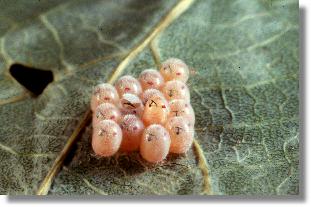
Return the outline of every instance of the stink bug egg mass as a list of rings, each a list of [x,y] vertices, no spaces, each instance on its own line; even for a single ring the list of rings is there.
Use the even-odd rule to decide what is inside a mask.
[[[98,84],[94,89],[91,98],[91,109],[93,114],[92,123],[93,128],[91,145],[96,155],[103,157],[108,157],[112,156],[119,151],[126,154],[135,151],[139,151],[142,157],[147,161],[151,163],[161,163],[167,156],[169,152],[179,154],[187,152],[193,143],[195,116],[190,101],[190,93],[186,83],[189,77],[189,68],[182,60],[175,58],[168,58],[161,66],[160,70],[152,69],[147,69],[142,71],[137,79],[130,75],[126,75],[119,78],[113,85],[106,83]]]

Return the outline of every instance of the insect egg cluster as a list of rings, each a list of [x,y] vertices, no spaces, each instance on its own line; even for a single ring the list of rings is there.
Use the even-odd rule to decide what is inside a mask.
[[[186,153],[191,146],[193,141],[195,117],[193,109],[190,103],[190,94],[186,83],[189,77],[189,71],[188,67],[182,60],[175,58],[170,58],[164,62],[159,70],[149,69],[142,71],[137,79],[129,75],[122,76],[114,85],[103,83],[96,86],[93,92],[91,100],[91,109],[93,113],[92,126],[93,124],[92,144],[93,150],[98,156],[107,157],[114,155],[118,151],[126,152],[139,151],[142,157],[149,162],[156,163],[165,159],[168,153],[175,153],[179,154]]]

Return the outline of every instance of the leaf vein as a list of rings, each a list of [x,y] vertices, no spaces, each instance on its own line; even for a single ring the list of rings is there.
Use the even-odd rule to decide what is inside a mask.
[[[151,33],[141,42],[128,53],[128,54],[120,63],[116,68],[114,73],[113,73],[108,82],[113,83],[119,76],[123,71],[130,61],[134,59],[150,42],[154,37],[169,25],[172,21],[178,17],[185,11],[190,7],[194,0],[182,0],[177,3],[161,21],[153,28]],[[71,148],[77,139],[79,134],[89,121],[91,117],[91,112],[92,111],[88,110],[83,117],[77,127],[69,138],[63,149],[59,155],[54,162],[51,168],[46,176],[42,182],[36,194],[39,195],[46,195],[50,188],[52,181],[56,174],[58,172]]]

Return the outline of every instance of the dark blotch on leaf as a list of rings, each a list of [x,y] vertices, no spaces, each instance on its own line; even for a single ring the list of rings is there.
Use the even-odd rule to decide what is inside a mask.
[[[13,77],[22,85],[30,91],[36,96],[40,95],[47,86],[49,83],[53,81],[53,73],[50,71],[33,68],[29,67],[19,64],[13,64],[10,69],[10,72]]]

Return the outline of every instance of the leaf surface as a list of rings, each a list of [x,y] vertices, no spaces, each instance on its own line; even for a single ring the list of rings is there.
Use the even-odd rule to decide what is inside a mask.
[[[244,195],[286,195],[299,193],[299,50],[298,1],[237,0],[233,1],[212,0],[208,1],[199,0],[188,6],[186,1],[157,1],[151,5],[140,1],[122,1],[118,4],[111,1],[70,1],[63,3],[55,1],[51,3],[34,1],[28,5],[15,4],[5,1],[5,16],[0,18],[1,53],[0,58],[0,109],[1,113],[0,140],[0,174],[0,192],[4,194],[33,194],[42,188],[50,194],[150,195],[201,194]],[[196,142],[187,155],[179,156],[170,155],[166,161],[160,165],[153,166],[143,161],[138,154],[122,155],[105,159],[94,156],[90,145],[91,125],[86,120],[91,89],[97,83],[115,79],[120,73],[138,75],[143,69],[154,68],[168,57],[178,57],[190,65],[196,73],[190,77],[191,102],[196,113]],[[9,75],[8,68],[14,63],[20,63],[31,67],[52,70],[55,80],[35,99]],[[62,170],[50,179],[52,186],[43,180],[49,173],[72,137],[77,138],[59,166]],[[176,5],[181,5],[177,10],[187,9],[179,18],[176,14]],[[175,15],[176,19],[168,26],[169,17]],[[31,9],[27,11],[19,11],[26,6]],[[160,35],[159,28],[164,29]]]

